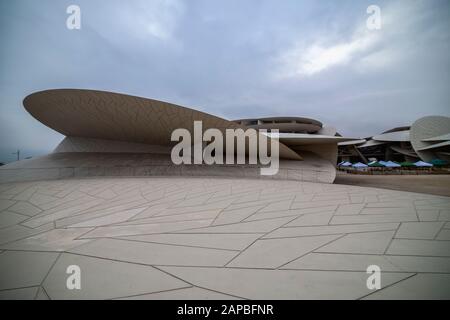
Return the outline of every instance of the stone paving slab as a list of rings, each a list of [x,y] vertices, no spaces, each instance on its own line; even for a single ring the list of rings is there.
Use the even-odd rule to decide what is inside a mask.
[[[36,252],[14,251],[5,251],[0,254],[0,267],[1,273],[0,290],[9,289],[17,289],[34,286],[39,286],[54,263],[57,259],[59,255],[58,253],[46,252]]]
[[[64,253],[58,260],[44,281],[43,286],[45,290],[51,299],[108,299],[176,289],[190,286],[186,283],[150,266],[146,266],[138,264],[132,264],[104,259],[68,254]],[[67,275],[66,270],[69,265],[75,265],[79,266],[83,273],[80,290],[68,290],[66,286]]]
[[[223,178],[169,177],[106,177],[45,181],[0,183],[0,299],[294,299],[450,299],[450,197],[352,186],[293,181]],[[381,290],[371,290],[366,287],[368,265],[378,265],[381,270]],[[69,265],[78,265],[81,271],[81,290],[69,290],[66,285]]]
[[[450,274],[418,274],[393,286],[387,287],[364,298],[367,299],[382,299],[386,300],[393,299],[398,299],[398,297],[402,297],[404,299],[419,300],[429,300],[434,299],[436,300],[449,299],[448,295],[449,293],[448,283],[450,283]]]
[[[226,266],[235,267],[258,268],[277,268],[282,266],[296,258],[308,253],[335,240],[341,236],[339,235],[325,235],[321,236],[316,236],[296,238],[270,239],[257,240],[242,253]]]
[[[313,252],[297,259],[281,267],[281,269],[313,270],[328,270],[351,271],[366,271],[368,265],[375,265],[380,266],[381,270],[390,272],[405,271],[392,262],[390,262],[388,258],[381,255],[350,254],[334,253],[317,253]]]
[[[196,285],[213,290],[250,299],[356,299],[371,294],[365,284],[367,276],[365,272],[312,271],[300,270],[272,270],[250,269],[214,268],[170,267],[161,267],[165,272],[184,279]],[[407,278],[414,274],[404,273],[385,273],[383,279],[386,286]]]
[[[124,298],[120,298],[120,300],[243,300],[240,298],[220,293],[214,291],[196,287],[186,288],[178,289],[162,292],[150,294],[141,295],[137,295]]]

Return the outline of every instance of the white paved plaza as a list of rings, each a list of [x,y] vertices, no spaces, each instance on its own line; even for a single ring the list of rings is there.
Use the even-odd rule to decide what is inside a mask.
[[[220,178],[168,177],[144,178],[99,178],[28,182],[0,184],[0,299],[7,299],[323,299],[450,299],[450,198],[446,197],[362,187],[292,181]],[[381,289],[374,291],[366,287],[368,265],[378,265],[381,269]],[[68,290],[67,285],[67,266],[78,265],[81,271],[81,289]]]

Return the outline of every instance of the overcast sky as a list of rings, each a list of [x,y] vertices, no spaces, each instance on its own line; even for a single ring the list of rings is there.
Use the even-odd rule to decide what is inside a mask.
[[[31,117],[23,108],[22,101],[25,96],[36,91],[54,88],[85,88],[121,92],[180,104],[230,119],[278,115],[311,117],[336,127],[343,135],[355,137],[371,136],[396,126],[407,125],[424,115],[450,115],[450,0],[365,1],[239,0],[71,0],[0,0],[0,161],[11,161],[14,149],[21,148],[25,157],[51,151],[63,137]],[[81,7],[81,30],[70,30],[66,28],[67,8],[71,3]],[[368,30],[366,9],[371,3],[381,7],[381,30]]]

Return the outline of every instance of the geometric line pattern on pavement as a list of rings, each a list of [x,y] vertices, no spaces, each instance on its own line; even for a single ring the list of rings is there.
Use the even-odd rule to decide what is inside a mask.
[[[450,198],[416,193],[352,186],[291,181],[223,178],[169,177],[145,178],[95,178],[9,183],[0,184],[0,299],[450,299]],[[366,289],[367,267],[374,264],[381,268],[381,289],[376,291]],[[68,265],[79,265],[81,270],[81,290],[67,290],[66,285]]]

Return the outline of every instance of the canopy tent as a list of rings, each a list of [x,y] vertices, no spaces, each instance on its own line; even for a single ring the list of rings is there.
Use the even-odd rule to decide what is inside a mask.
[[[448,165],[448,161],[440,159],[434,159],[430,161],[431,164],[435,166],[443,166]]]
[[[360,162],[358,162],[354,164],[353,163],[352,167],[357,168],[365,168],[369,166]]]
[[[370,163],[367,165],[370,167],[384,167],[386,166],[376,161],[374,161]]]
[[[433,165],[433,164],[422,161],[418,161],[413,164],[417,167],[432,167]]]
[[[351,163],[347,161],[343,162],[342,161],[339,165],[339,166],[344,167],[348,167],[352,166],[352,163]]]
[[[399,164],[403,167],[415,167],[415,164],[411,162],[405,161],[406,162],[402,162]]]
[[[395,162],[391,161],[388,161],[382,164],[385,166],[388,167],[401,167],[401,165]]]

